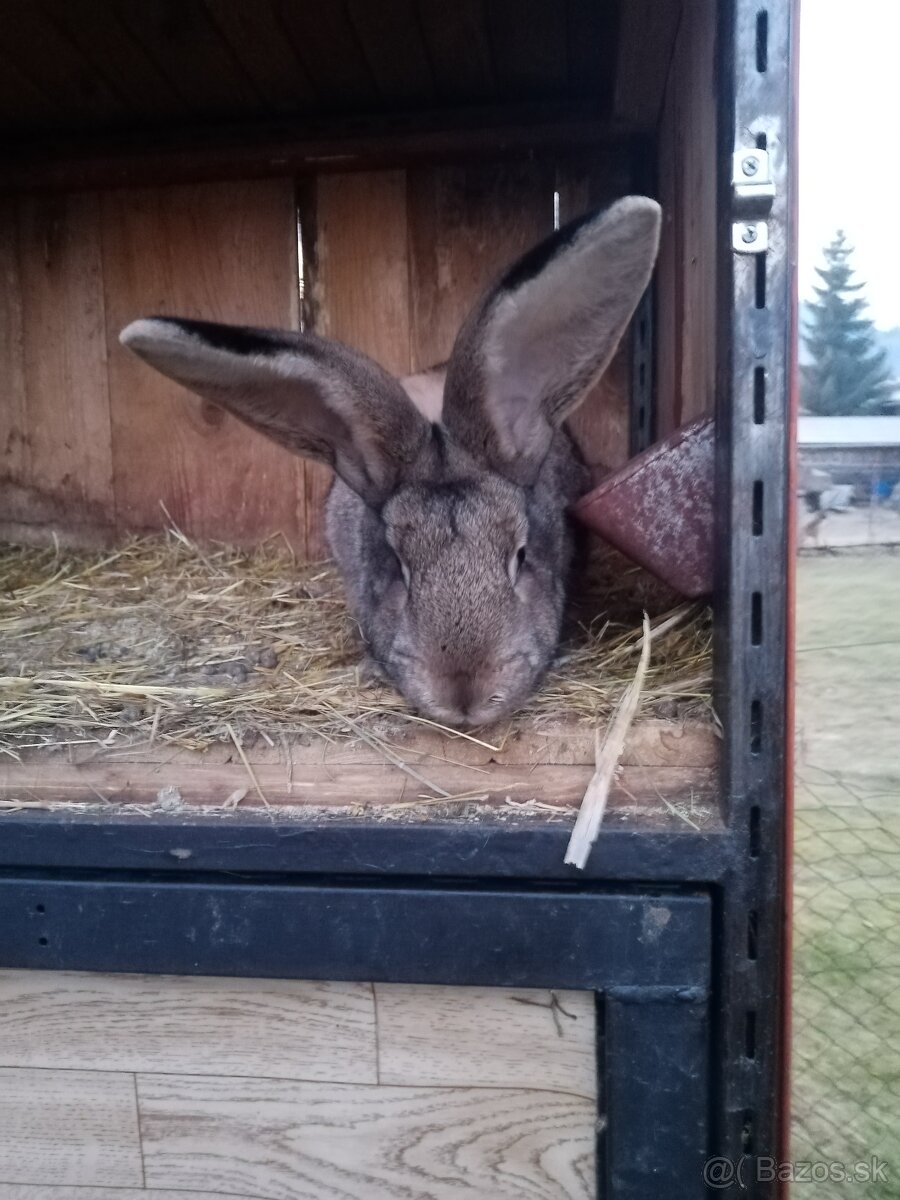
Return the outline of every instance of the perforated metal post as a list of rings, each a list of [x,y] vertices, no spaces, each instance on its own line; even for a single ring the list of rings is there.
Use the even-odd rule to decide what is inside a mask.
[[[731,98],[731,112],[722,122],[719,152],[721,196],[718,386],[718,556],[720,591],[718,596],[717,705],[725,729],[724,799],[735,842],[731,871],[725,881],[719,934],[721,995],[716,1034],[721,1064],[718,1143],[722,1153],[742,1162],[742,1180],[721,1194],[748,1197],[775,1195],[758,1163],[779,1153],[780,1022],[787,700],[785,696],[788,558],[787,553],[791,259],[793,255],[791,110],[792,6],[789,0],[733,0],[722,34],[723,95]],[[746,158],[766,168],[768,190],[749,194],[734,182],[735,170]],[[752,226],[756,236],[748,242],[738,234]]]

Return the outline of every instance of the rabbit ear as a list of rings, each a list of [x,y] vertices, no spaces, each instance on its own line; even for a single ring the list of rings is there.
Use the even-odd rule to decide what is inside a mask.
[[[495,469],[521,483],[532,479],[548,450],[554,431],[582,400],[608,364],[649,281],[657,251],[661,212],[651,198],[626,197],[606,209],[566,226],[523,257],[501,280],[464,324],[451,356],[444,397],[443,422],[460,442]]]
[[[382,504],[418,457],[432,430],[396,381],[371,360],[338,343],[311,335],[222,325],[201,321],[160,317],[136,320],[122,331],[120,341],[156,369],[201,396],[212,401],[293,452],[325,462],[371,505]]]

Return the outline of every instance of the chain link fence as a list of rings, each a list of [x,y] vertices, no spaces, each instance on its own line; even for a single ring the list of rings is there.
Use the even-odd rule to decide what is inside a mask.
[[[793,1163],[881,1165],[873,1181],[855,1183],[814,1177],[807,1191],[797,1182],[794,1191],[824,1200],[890,1200],[900,1198],[900,736],[900,563],[896,558],[876,555],[800,562],[798,617],[798,730],[794,868]]]

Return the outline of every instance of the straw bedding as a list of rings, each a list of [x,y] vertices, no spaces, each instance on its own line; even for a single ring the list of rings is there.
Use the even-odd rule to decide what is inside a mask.
[[[299,565],[281,543],[272,542],[251,553],[220,546],[198,547],[175,530],[164,536],[135,539],[115,551],[92,553],[0,546],[0,753],[16,755],[25,748],[93,742],[119,746],[150,741],[198,750],[233,739],[248,746],[259,740],[388,738],[419,720],[392,689],[366,676],[359,632],[346,609],[339,577],[331,564]],[[676,605],[628,562],[604,551],[589,573],[557,660],[538,694],[512,722],[513,727],[562,717],[596,725],[610,716],[635,672],[643,608],[651,611],[653,654],[642,693],[642,715],[710,717],[711,621],[702,605]]]

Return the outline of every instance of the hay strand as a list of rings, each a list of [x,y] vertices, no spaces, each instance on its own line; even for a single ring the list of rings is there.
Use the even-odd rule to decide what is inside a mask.
[[[564,862],[583,870],[591,849],[598,836],[615,772],[622,754],[628,732],[639,708],[642,689],[650,661],[651,641],[651,629],[648,615],[644,613],[640,657],[634,678],[625,692],[601,745],[599,729],[595,735],[596,741],[595,771],[586,789],[566,851]]]
[[[233,741],[246,751],[256,739],[284,747],[320,739],[330,743],[369,742],[397,766],[401,760],[393,748],[416,726],[499,753],[510,738],[533,735],[562,717],[594,728],[610,720],[633,676],[633,664],[641,646],[640,611],[646,604],[646,579],[624,560],[604,561],[584,591],[583,616],[568,631],[557,660],[525,709],[498,729],[456,732],[412,713],[392,687],[364,677],[358,666],[364,654],[357,627],[346,609],[341,583],[331,563],[299,564],[277,538],[252,553],[215,544],[198,549],[182,532],[135,539],[113,552],[91,553],[0,545],[0,753],[15,757],[24,749],[90,743],[123,750],[136,745],[200,751]],[[653,661],[646,673],[639,714],[677,718],[710,715],[710,620],[702,606],[664,602],[652,608]],[[411,768],[418,783],[439,796],[440,788]]]
[[[261,789],[256,775],[236,734],[230,723],[226,723],[226,729],[238,753],[250,779],[255,791],[265,807],[270,807],[267,799]],[[241,801],[235,800],[235,805]]]

